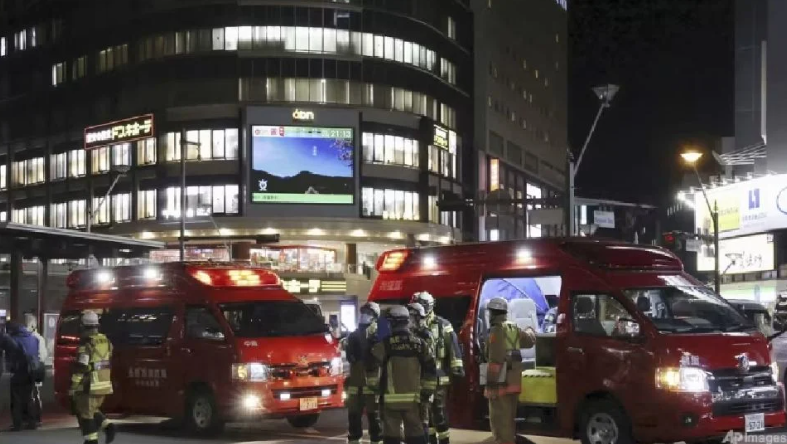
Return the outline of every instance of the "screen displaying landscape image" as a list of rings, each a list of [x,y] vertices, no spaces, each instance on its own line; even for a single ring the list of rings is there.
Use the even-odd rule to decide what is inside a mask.
[[[343,128],[282,126],[252,126],[251,178],[251,202],[256,203],[343,204],[353,204],[355,187],[354,172],[354,149],[353,128]]]

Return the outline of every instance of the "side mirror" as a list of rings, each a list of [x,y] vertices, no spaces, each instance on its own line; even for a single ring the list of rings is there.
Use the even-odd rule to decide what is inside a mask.
[[[640,324],[636,321],[631,319],[625,318],[620,318],[618,321],[618,331],[620,335],[625,337],[632,338],[639,337],[641,332],[640,328]]]

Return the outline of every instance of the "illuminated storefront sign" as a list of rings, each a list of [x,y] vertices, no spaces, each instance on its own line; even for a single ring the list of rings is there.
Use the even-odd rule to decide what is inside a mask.
[[[89,127],[84,130],[84,145],[85,149],[89,149],[114,144],[129,142],[147,138],[154,137],[155,133],[154,116],[150,114]]]
[[[720,270],[725,274],[739,274],[773,270],[775,266],[775,252],[772,234],[761,234],[750,236],[721,240],[719,245],[720,249]],[[697,254],[697,271],[712,271],[715,265],[713,251],[711,245],[702,245],[701,249]]]
[[[496,191],[499,187],[499,159],[494,158],[490,160],[490,191]]]
[[[449,149],[449,136],[447,130],[439,126],[435,125],[433,133],[433,145],[445,149]]]
[[[777,230],[787,228],[787,174],[765,176],[751,180],[739,182],[724,186],[709,188],[707,192],[711,206],[717,205],[719,215],[719,232],[721,238],[728,238]],[[712,225],[709,211],[701,192],[694,192],[695,225],[698,230],[712,234]]]
[[[315,117],[314,113],[311,111],[305,111],[297,109],[296,108],[293,112],[292,116],[293,120],[298,121],[312,121],[316,118]]]
[[[346,293],[347,287],[346,281],[342,280],[299,279],[282,279],[282,284],[285,290],[296,295],[301,294],[342,294]]]

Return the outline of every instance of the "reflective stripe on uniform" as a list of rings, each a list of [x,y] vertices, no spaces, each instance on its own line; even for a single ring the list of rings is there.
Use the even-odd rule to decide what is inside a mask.
[[[83,379],[83,374],[79,373],[74,373],[71,378],[72,383],[81,383]]]
[[[361,440],[349,440],[348,439],[347,444],[361,444]]]
[[[448,438],[450,437],[450,433],[447,429],[446,431],[440,432],[437,433],[438,440],[439,439],[443,439]]]
[[[446,376],[441,376],[439,379],[439,384],[442,385],[446,385],[450,384],[450,377]]]
[[[454,368],[463,368],[463,361],[460,359],[453,359],[451,363],[451,367]]]
[[[359,389],[358,387],[354,387],[350,386],[352,387],[346,387],[346,389],[345,390],[348,395],[355,395],[359,393]]]
[[[110,369],[111,365],[110,361],[106,360],[102,360],[104,361],[99,361],[93,364],[93,369],[95,370]]]
[[[406,394],[386,394],[384,397],[384,401],[386,404],[391,403],[395,404],[402,403],[408,403],[417,402],[419,399],[419,394],[415,393],[408,393]]]
[[[102,423],[100,425],[101,430],[104,430],[108,428],[111,423],[110,422],[108,419],[104,419]]]
[[[367,375],[367,385],[370,386],[377,386],[379,383],[379,378],[377,377],[368,377]]]
[[[87,441],[97,441],[99,437],[99,434],[97,433],[92,433],[84,435],[83,436],[84,440]]]
[[[423,380],[422,379],[421,385],[422,389],[430,390],[433,391],[436,389],[437,385],[435,381]]]

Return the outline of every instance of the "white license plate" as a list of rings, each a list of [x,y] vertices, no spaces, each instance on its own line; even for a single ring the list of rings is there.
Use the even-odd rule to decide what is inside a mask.
[[[299,400],[300,402],[300,410],[303,411],[312,410],[316,410],[318,407],[318,399],[316,398],[303,398]]]
[[[745,416],[745,432],[759,432],[765,430],[765,421],[763,413],[746,415]]]

